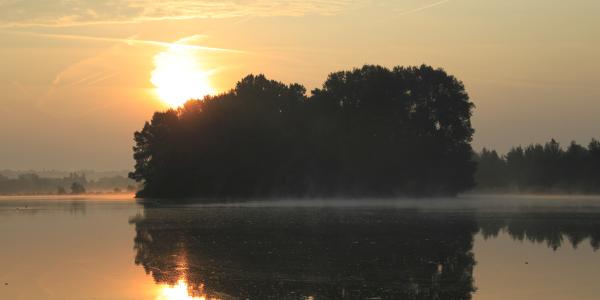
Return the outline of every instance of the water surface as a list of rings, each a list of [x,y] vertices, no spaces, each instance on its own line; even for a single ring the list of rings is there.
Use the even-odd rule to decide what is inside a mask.
[[[355,200],[320,201],[260,201],[219,205],[167,205],[154,202],[137,202],[127,197],[2,197],[0,201],[0,299],[482,299],[598,299],[600,287],[596,284],[600,271],[600,197],[520,196],[468,196],[452,199],[390,201],[386,200],[359,201]]]

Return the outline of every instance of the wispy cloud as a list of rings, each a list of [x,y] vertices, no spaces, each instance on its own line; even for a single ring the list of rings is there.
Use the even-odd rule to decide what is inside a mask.
[[[13,1],[0,1],[0,27],[23,27],[40,26],[51,27],[72,26],[92,24],[130,23],[161,20],[242,17],[271,16],[298,16],[308,14],[330,15],[337,13],[353,4],[356,0],[232,0],[228,1],[216,0],[164,0],[160,1],[150,0],[59,0],[49,1],[29,0]]]
[[[82,88],[91,86],[100,87],[99,84],[119,75],[124,70],[118,65],[112,65],[107,63],[107,61],[114,61],[116,57],[122,54],[123,45],[116,44],[108,49],[91,57],[73,63],[57,73],[52,82],[45,90],[43,94],[35,98],[35,104],[37,109],[45,113],[59,117],[63,117],[78,118],[87,111],[93,111],[106,104],[102,101],[90,101],[86,98],[82,98],[77,101],[68,100],[64,97],[65,93],[71,94],[76,92]],[[69,103],[66,110],[64,103]]]
[[[452,0],[444,0],[440,1],[421,6],[408,10],[400,12],[397,16],[402,16],[420,12],[437,6],[444,4],[451,1]]]
[[[75,35],[65,34],[55,34],[15,30],[0,30],[0,32],[4,32],[13,34],[24,35],[46,38],[69,40],[90,41],[116,43],[124,43],[130,45],[145,45],[161,47],[168,47],[175,46],[184,48],[188,48],[192,50],[216,52],[244,52],[240,50],[204,46],[190,43],[197,41],[204,36],[200,35],[196,35],[186,38],[176,43],[172,43],[152,40],[140,39],[134,37],[128,38],[102,37],[98,36]]]

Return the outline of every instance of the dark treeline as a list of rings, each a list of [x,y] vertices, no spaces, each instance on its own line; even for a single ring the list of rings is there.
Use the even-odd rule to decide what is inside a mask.
[[[19,174],[16,178],[10,178],[0,174],[0,194],[8,195],[31,194],[81,194],[87,192],[133,192],[137,189],[134,181],[123,176],[102,177],[94,180],[89,180],[85,174],[75,173],[70,174],[61,178],[46,177],[42,177],[34,173]]]
[[[600,142],[593,140],[586,147],[573,142],[564,150],[556,141],[552,140],[543,145],[535,144],[524,147],[514,147],[505,155],[499,155],[496,151],[484,149],[481,153],[475,155],[478,166],[475,178],[478,189],[497,191],[530,192],[586,193],[600,193]]]
[[[380,66],[365,66],[359,69],[331,74],[321,89],[314,89],[309,97],[304,87],[298,84],[286,84],[266,79],[263,75],[245,77],[230,91],[223,94],[190,101],[180,109],[157,112],[141,131],[135,133],[134,155],[136,166],[130,177],[144,184],[137,196],[150,197],[198,196],[203,197],[306,196],[373,196],[455,194],[472,187],[475,168],[470,144],[473,132],[470,121],[473,106],[462,83],[442,70],[423,65],[419,67],[396,67],[391,70]]]
[[[85,174],[86,179],[89,181],[95,181],[103,178],[126,177],[129,171],[127,170],[104,170],[82,169],[66,171],[67,170],[47,169],[37,169],[24,170],[4,169],[0,169],[0,175],[10,178],[16,178],[20,175],[29,174],[35,174],[40,177],[47,178],[60,178],[69,177],[73,173],[81,174]]]

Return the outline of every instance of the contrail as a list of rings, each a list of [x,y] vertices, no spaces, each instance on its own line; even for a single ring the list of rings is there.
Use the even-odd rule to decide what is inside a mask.
[[[24,31],[16,31],[0,30],[2,31],[15,34],[19,34],[32,36],[48,38],[70,40],[78,40],[91,41],[106,42],[125,43],[130,45],[137,44],[141,44],[167,48],[175,46],[192,50],[216,52],[224,52],[243,53],[244,51],[232,49],[195,45],[191,45],[183,43],[172,43],[159,41],[138,39],[134,38],[114,38],[108,37],[86,36],[79,35],[57,34],[40,33]]]
[[[444,4],[452,0],[443,0],[441,1],[440,1],[433,3],[420,7],[406,11],[404,11],[397,15],[398,16],[402,16],[410,14],[419,12],[430,8]]]
[[[112,77],[113,77],[119,73],[118,71],[117,71],[109,73],[105,72],[97,72],[90,75],[84,77],[74,82],[68,84],[69,86],[88,85],[88,86],[97,83],[101,82]],[[59,80],[55,85],[58,84]]]
[[[87,84],[88,86],[91,85],[104,81],[117,75],[120,72],[113,72],[109,74],[101,77],[99,78],[94,79],[96,80],[88,81]]]
[[[104,76],[104,73],[102,72],[98,72],[94,73],[91,73],[93,74],[84,77],[74,82],[69,83],[70,86],[74,86],[78,85],[83,84],[92,80],[95,80],[96,78]],[[60,78],[58,81],[55,79],[56,84],[58,84],[60,82]]]

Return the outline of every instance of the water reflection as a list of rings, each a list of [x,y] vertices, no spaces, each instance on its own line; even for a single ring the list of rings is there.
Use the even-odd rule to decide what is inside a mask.
[[[227,299],[306,299],[310,297],[325,299],[383,298],[388,299],[470,299],[473,290],[473,236],[477,231],[475,219],[464,215],[428,214],[412,211],[309,209],[273,209],[255,208],[235,209],[225,208],[173,209],[146,207],[143,215],[132,219],[136,231],[135,246],[137,252],[135,263],[143,266],[158,284],[178,285],[180,278],[186,278],[191,296],[201,290],[208,297]]]
[[[513,240],[526,241],[537,243],[544,243],[549,247],[556,250],[567,242],[575,249],[584,241],[588,241],[595,252],[600,248],[600,219],[596,213],[576,212],[537,212],[523,211],[518,213],[499,215],[492,215],[478,214],[478,221],[483,237],[487,239],[497,237],[500,232],[507,232]]]
[[[87,208],[87,202],[83,200],[63,200],[59,202],[42,201],[34,199],[23,199],[25,200],[0,201],[0,216],[7,215],[21,214],[22,215],[34,215],[47,213],[49,211],[65,211],[73,215],[85,215]]]
[[[179,279],[176,284],[172,285],[168,284],[162,284],[159,290],[159,294],[155,300],[218,300],[219,298],[212,297],[208,297],[206,294],[202,293],[202,288],[198,289],[193,289],[195,288],[189,286],[185,279]]]
[[[523,210],[488,214],[476,211],[463,211],[459,213],[428,211],[413,209],[376,209],[292,208],[162,207],[146,206],[141,215],[131,219],[136,231],[134,243],[136,254],[135,263],[144,267],[145,271],[153,277],[156,283],[169,286],[172,291],[191,298],[163,298],[168,299],[336,299],[378,298],[389,299],[470,299],[475,291],[473,269],[476,264],[472,250],[475,233],[479,233],[486,239],[493,238],[503,231],[516,240],[544,243],[555,250],[567,241],[574,247],[587,240],[594,249],[598,249],[600,240],[600,220],[597,215],[578,212],[527,211]]]

